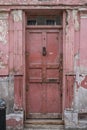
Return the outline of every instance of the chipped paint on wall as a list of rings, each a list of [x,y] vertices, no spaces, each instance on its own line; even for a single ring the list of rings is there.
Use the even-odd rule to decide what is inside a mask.
[[[80,25],[79,26],[78,14],[78,10],[73,10],[73,14],[74,24],[75,31],[79,31]]]
[[[18,22],[22,21],[22,10],[13,10],[12,13],[14,22]]]
[[[3,19],[0,19],[0,45],[1,43],[5,45],[6,44],[8,43],[7,39],[8,29],[8,22],[7,21],[2,18],[4,17],[0,17],[1,18]]]

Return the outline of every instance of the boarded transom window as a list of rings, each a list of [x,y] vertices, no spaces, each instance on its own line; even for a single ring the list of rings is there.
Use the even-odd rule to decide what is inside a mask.
[[[27,19],[27,25],[62,25],[62,16],[60,15],[58,16],[29,16]]]

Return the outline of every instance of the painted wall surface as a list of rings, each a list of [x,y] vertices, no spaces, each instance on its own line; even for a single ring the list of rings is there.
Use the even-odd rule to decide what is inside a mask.
[[[50,5],[59,5],[59,4],[63,7],[65,7],[65,20],[63,34],[63,70],[64,74],[63,75],[63,83],[64,87],[63,94],[63,106],[65,111],[66,109],[65,116],[65,117],[67,117],[66,126],[68,124],[69,126],[70,120],[72,123],[73,118],[71,117],[75,117],[77,124],[78,124],[78,113],[87,113],[87,50],[87,13],[86,8],[84,8],[87,4],[87,0],[55,0],[14,0],[1,0],[0,5],[10,5],[14,5],[14,7],[9,7],[9,8],[13,8],[13,10],[9,10],[9,12],[5,11],[0,11],[0,97],[4,98],[6,100],[7,106],[7,124],[12,126],[8,128],[11,129],[14,124],[11,123],[11,118],[15,124],[16,126],[17,124],[18,129],[22,129],[23,121],[23,113],[20,111],[24,110],[25,99],[24,96],[24,87],[25,89],[24,82],[25,78],[23,77],[25,76],[24,71],[25,65],[24,61],[25,57],[25,48],[24,44],[25,44],[24,38],[25,36],[24,32],[25,28],[24,21],[25,17],[23,17],[23,15],[24,11],[22,9],[18,10],[15,10],[16,6],[17,5],[30,5],[49,4],[49,1],[50,1]],[[62,5],[68,5],[68,8],[70,7],[69,5],[74,5],[74,7],[77,5],[85,5],[81,7],[77,7],[77,9],[68,10],[65,6]],[[73,126],[76,127],[75,123],[74,121]],[[4,9],[6,8],[3,6],[3,10]],[[19,123],[21,125],[18,125],[18,121]],[[80,125],[76,126],[80,127]],[[16,115],[15,113],[16,110]]]

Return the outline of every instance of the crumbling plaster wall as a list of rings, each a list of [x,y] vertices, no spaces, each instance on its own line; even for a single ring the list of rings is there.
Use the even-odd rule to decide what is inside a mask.
[[[65,128],[67,129],[71,129],[69,128],[76,129],[87,129],[87,124],[84,117],[84,119],[82,122],[78,117],[79,113],[87,113],[87,43],[86,45],[87,41],[87,11],[80,12],[79,10],[67,10],[66,27],[66,62],[66,77],[74,77],[74,81],[72,86],[68,86],[68,87],[72,87],[74,88],[70,90],[74,91],[71,93],[73,98],[72,99],[70,103],[71,109],[69,106],[67,110],[66,108],[64,114]],[[67,89],[67,86],[66,87]]]
[[[23,55],[22,36],[23,35],[22,20],[22,10],[14,10],[10,12],[0,12],[0,98],[1,98],[5,99],[7,106],[7,113],[11,113],[16,108],[21,109],[22,109],[22,104],[22,88],[23,84],[21,84],[23,81],[22,74],[23,76],[23,63],[22,59]],[[17,78],[18,76],[18,80],[16,80]],[[16,105],[17,103],[18,107]],[[14,92],[15,90],[15,94]],[[21,93],[21,96],[20,94]],[[20,108],[19,107],[20,105]]]
[[[82,18],[80,12],[77,10],[67,10],[66,21],[66,64],[65,62],[66,68],[66,76],[70,75],[75,77],[75,79],[73,83],[73,90],[72,88],[73,94],[73,98],[71,103],[72,105],[72,109],[79,112],[86,112],[87,110],[87,98],[86,100],[87,94],[87,63],[86,59],[87,55],[86,48],[87,48],[86,46],[87,40],[86,36],[87,28],[86,26],[87,22],[86,20],[82,20]],[[87,15],[86,12],[84,17],[85,19]]]
[[[0,98],[3,98],[6,102],[6,124],[8,130],[14,129],[22,130],[23,128],[23,105],[22,107],[23,100],[22,102],[23,96],[22,92],[23,86],[23,63],[22,59],[23,55],[23,48],[22,43],[23,36],[22,38],[23,32],[23,28],[22,26],[23,22],[22,15],[22,10],[12,10],[11,12],[7,12],[3,11],[0,12]]]

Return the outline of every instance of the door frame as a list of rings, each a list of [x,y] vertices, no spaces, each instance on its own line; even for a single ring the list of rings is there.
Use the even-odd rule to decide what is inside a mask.
[[[66,20],[66,14],[65,10],[62,9],[56,9],[56,13],[57,12],[61,10],[62,10],[63,14],[63,21],[62,19],[63,23],[62,26],[63,34],[63,38],[62,36],[63,40],[63,44],[62,42],[63,46],[63,78],[62,81],[63,79],[62,88],[62,121],[63,119],[64,112],[65,106],[65,60],[66,56],[65,51],[65,43],[66,39],[65,38],[65,34]],[[23,33],[23,37],[24,35],[23,40],[23,56],[24,70],[23,86],[23,106],[24,116],[24,120],[26,120],[26,66],[25,62],[26,64],[25,57],[25,50],[26,50],[25,46],[26,40],[25,39],[26,25],[26,21],[27,17],[26,19],[27,15],[26,17],[26,11],[24,11],[23,14],[23,20],[24,18],[23,23],[23,28],[24,26]],[[55,27],[57,26],[53,27],[53,28],[57,28]],[[41,26],[42,28],[44,27],[42,26]],[[28,9],[27,12],[29,11]]]

